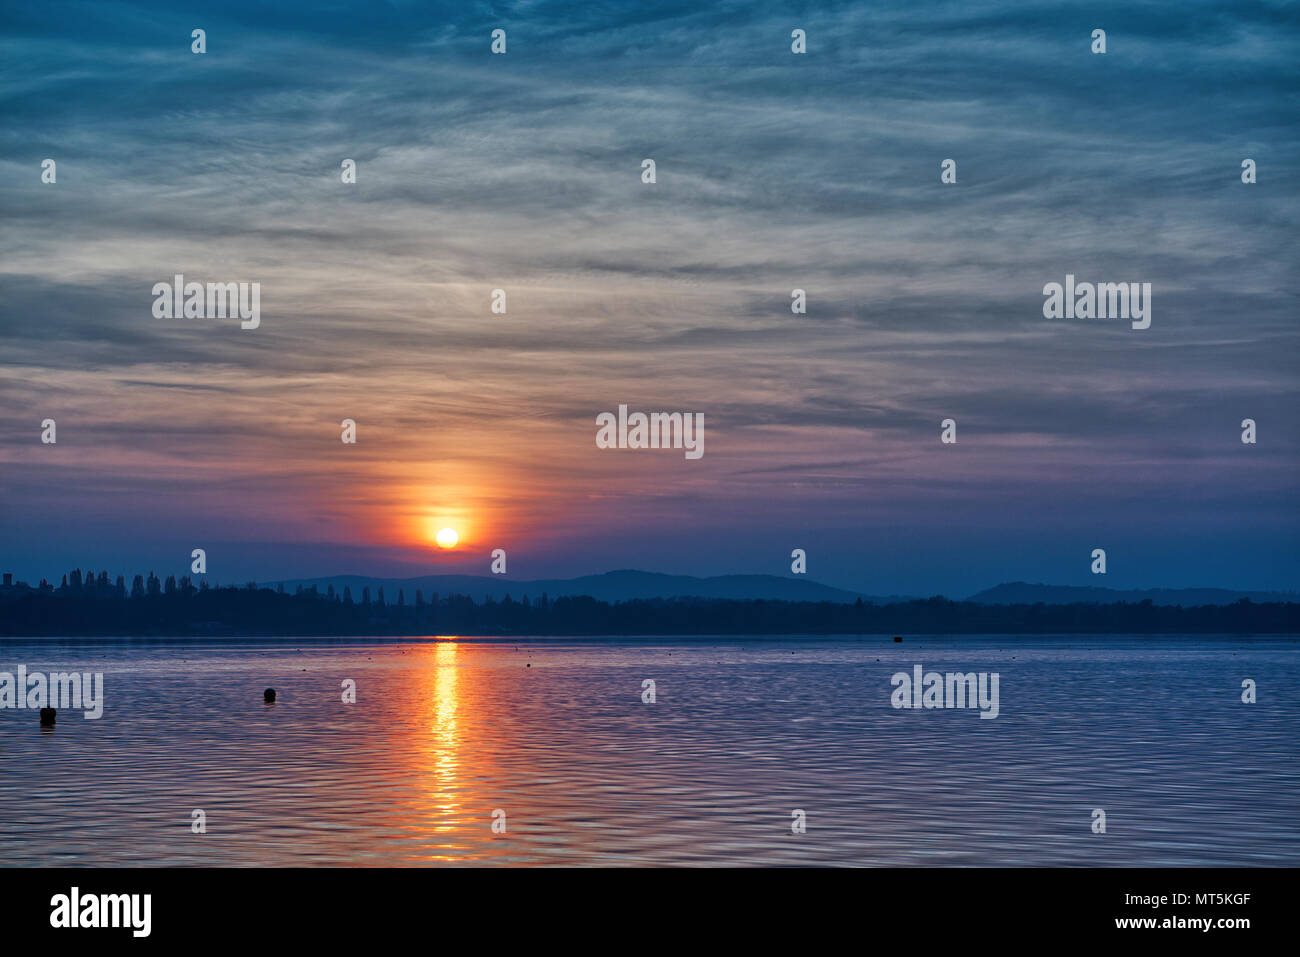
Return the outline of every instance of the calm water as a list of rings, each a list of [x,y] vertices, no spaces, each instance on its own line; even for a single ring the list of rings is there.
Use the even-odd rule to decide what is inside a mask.
[[[902,865],[1300,865],[1300,640],[1286,639],[962,637],[891,642],[888,638],[526,643],[333,640],[322,642],[0,642],[0,670],[103,671],[107,706],[100,721],[61,711],[55,731],[42,733],[31,710],[0,710],[0,864],[82,865],[777,864]],[[981,721],[978,710],[893,710],[889,676],[919,663],[927,669],[1000,673],[1000,717]],[[1242,678],[1258,682],[1259,703],[1240,703]],[[1107,834],[1091,833],[1092,809],[1107,811]],[[807,834],[790,833],[794,808],[807,812]],[[206,811],[207,834],[191,833],[191,811]],[[355,679],[358,703],[343,704],[340,683]],[[644,678],[656,680],[657,703],[640,701]],[[491,832],[493,810],[506,811],[506,834]],[[261,702],[267,685],[280,692],[274,706]]]

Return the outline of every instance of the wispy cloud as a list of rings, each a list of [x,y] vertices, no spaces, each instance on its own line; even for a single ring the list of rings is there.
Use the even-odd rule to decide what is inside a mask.
[[[419,515],[451,507],[559,571],[593,571],[622,544],[666,571],[739,571],[756,549],[779,560],[793,536],[845,559],[819,577],[878,591],[970,586],[1035,575],[1046,527],[1059,555],[1087,551],[1099,526],[1166,557],[1130,572],[1135,585],[1209,580],[1167,529],[1217,535],[1230,515],[1240,556],[1232,585],[1294,586],[1297,512],[1286,492],[1297,467],[1296,387],[1297,35],[1285,5],[991,4],[720,4],[367,4],[364,11],[239,3],[201,12],[127,4],[62,4],[6,13],[0,171],[1,484],[5,541],[33,541],[53,516],[116,536],[118,545],[76,543],[103,558],[171,555],[173,534],[231,532],[233,562],[265,576],[256,541],[403,548]],[[705,412],[709,452],[699,464],[594,449],[594,415],[620,403]],[[1152,329],[1043,321],[1041,286],[1065,276],[1151,281],[1157,293]],[[150,287],[180,272],[195,280],[262,282],[263,326],[154,320]],[[862,544],[911,529],[920,544],[907,571]],[[64,541],[5,557],[51,573],[64,559]],[[1267,440],[1245,451],[1235,437],[1242,417],[1256,417]],[[939,419],[959,420],[959,446],[938,446]],[[57,449],[35,441],[45,416],[60,421]],[[487,54],[489,31],[509,30],[508,56]],[[337,441],[343,416],[361,424],[356,448]],[[958,186],[939,185],[939,161],[958,159]],[[792,27],[808,30],[809,55],[789,55]],[[1089,55],[1088,33],[1108,29],[1110,53]],[[1243,156],[1259,162],[1259,185],[1238,182]],[[507,289],[509,315],[489,314],[488,293]],[[207,28],[209,53],[189,54],[191,28]],[[790,315],[792,288],[808,290],[809,315]],[[56,187],[38,181],[45,156],[59,162]],[[339,183],[341,159],[358,161],[356,186]],[[640,183],[642,158],[657,160],[659,183]],[[935,503],[964,503],[936,531]],[[1056,524],[1045,509],[1086,501]]]

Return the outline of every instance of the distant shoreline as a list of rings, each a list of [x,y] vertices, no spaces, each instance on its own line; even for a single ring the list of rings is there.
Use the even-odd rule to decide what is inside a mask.
[[[382,593],[303,589],[295,593],[252,586],[213,588],[181,578],[138,580],[130,593],[104,576],[57,587],[0,589],[0,637],[116,638],[304,638],[473,636],[521,639],[563,638],[676,637],[999,635],[1292,635],[1300,633],[1300,602],[1257,603],[1244,598],[1231,604],[1188,607],[1152,603],[986,604],[937,597],[885,604],[746,599],[636,599],[611,603],[588,597],[474,599],[466,595],[415,594],[409,604],[401,591],[392,602]]]
[[[618,635],[314,635],[183,635],[179,636],[73,635],[0,635],[0,645],[33,642],[102,644],[133,643],[156,645],[181,644],[299,643],[316,645],[410,643],[561,644],[622,644],[637,645],[652,642],[689,644],[755,642],[857,642],[896,645],[888,634],[822,634],[792,633],[714,634],[702,633],[691,635],[634,634]],[[1010,640],[1039,639],[1047,641],[1095,639],[1104,640],[1233,641],[1300,641],[1299,631],[1292,633],[997,633],[917,633],[902,635],[904,646],[932,640],[979,638],[1004,638]]]

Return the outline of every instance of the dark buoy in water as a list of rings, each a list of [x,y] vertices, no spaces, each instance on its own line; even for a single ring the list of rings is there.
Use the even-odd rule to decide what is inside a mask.
[[[903,639],[902,638],[901,636],[893,636],[893,641],[897,643],[901,643]]]
[[[276,699],[276,692],[274,688],[267,688],[264,692],[264,702],[269,703],[274,703]]]
[[[51,727],[55,725],[56,721],[56,709],[51,707],[44,707],[40,709],[39,715],[40,727]]]

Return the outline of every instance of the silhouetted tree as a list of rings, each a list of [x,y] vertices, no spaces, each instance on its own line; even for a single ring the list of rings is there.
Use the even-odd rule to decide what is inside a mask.
[[[437,596],[426,606],[419,590],[415,608],[406,606],[402,589],[395,605],[370,604],[369,587],[363,589],[364,609],[353,604],[350,589],[345,586],[342,604],[324,601],[315,585],[290,596],[270,587],[221,587],[204,579],[196,592],[190,577],[167,577],[166,598],[154,600],[164,587],[155,574],[134,576],[130,599],[125,597],[125,577],[119,576],[115,590],[93,591],[104,578],[82,579],[82,591],[71,588],[77,572],[71,570],[58,590],[43,581],[38,591],[23,583],[0,589],[0,636],[70,635],[426,635],[430,634],[607,636],[627,635],[1022,634],[1287,634],[1300,633],[1300,603],[1255,603],[1245,600],[1230,605],[1189,607],[1136,603],[1048,605],[988,605],[934,598],[881,605],[855,600],[852,604],[762,600],[653,599],[606,603],[587,596],[514,600],[512,596],[478,602],[465,595]],[[85,606],[93,595],[93,615]]]

